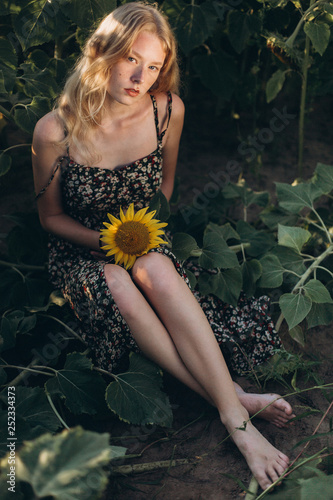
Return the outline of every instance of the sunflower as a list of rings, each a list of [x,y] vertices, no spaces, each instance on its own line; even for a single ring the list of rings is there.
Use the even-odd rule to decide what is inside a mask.
[[[133,202],[128,208],[126,214],[120,207],[120,220],[110,214],[107,215],[111,223],[103,222],[107,229],[102,228],[100,240],[105,243],[101,249],[107,252],[106,256],[114,255],[116,264],[123,264],[126,269],[130,269],[134,264],[136,258],[145,254],[151,249],[158,247],[162,243],[167,243],[159,236],[165,233],[160,228],[167,226],[167,223],[162,223],[158,220],[153,218],[156,211],[146,213],[149,207],[144,208],[135,213]]]

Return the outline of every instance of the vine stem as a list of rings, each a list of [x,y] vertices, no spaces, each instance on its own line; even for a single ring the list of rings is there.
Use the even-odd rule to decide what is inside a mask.
[[[7,364],[5,365],[0,365],[0,368],[12,368],[20,370],[27,371],[35,373],[37,373],[48,376],[53,376],[52,374],[38,370],[26,367],[14,365]],[[46,366],[45,368],[47,368]]]
[[[311,274],[318,266],[322,261],[332,253],[333,253],[333,246],[331,243],[326,250],[317,258],[316,258],[299,280],[292,290],[291,293],[295,293],[298,289],[300,289]],[[283,321],[284,317],[282,311],[276,323],[275,328],[277,332],[278,332],[281,325]]]
[[[17,270],[34,271],[45,271],[46,267],[46,265],[44,266],[33,265],[23,264],[18,264],[0,260],[0,266],[14,268]]]
[[[199,462],[199,460],[191,460],[186,458],[184,459],[179,459],[159,461],[141,464],[127,465],[120,466],[112,468],[112,473],[115,474],[120,475],[138,473],[148,472],[160,469],[165,468],[173,467],[183,465],[191,465],[195,464]]]
[[[297,25],[295,29],[289,38],[287,39],[286,44],[290,47],[292,47],[295,40],[299,32],[309,13],[310,13],[316,8],[320,5],[323,4],[327,3],[327,0],[322,0],[315,2],[315,0],[311,0],[311,2],[309,8],[305,11]]]
[[[3,154],[12,149],[15,149],[21,147],[31,147],[32,144],[31,143],[28,143],[24,144],[19,144],[11,146],[3,150],[1,154]]]
[[[12,117],[10,112],[5,108],[1,105],[0,106],[0,113],[1,113],[8,119],[12,121],[13,121],[13,117]]]
[[[80,341],[85,345],[87,345],[87,341],[86,343],[72,328],[71,329],[68,325],[57,318],[53,316],[46,314],[41,314],[41,313],[38,315],[49,318],[59,323],[60,324],[68,331],[78,340]]]
[[[55,406],[50,395],[48,394],[46,394],[47,398],[52,409],[57,417],[64,427],[68,430],[70,430],[70,428],[62,418],[59,413],[55,407]]]

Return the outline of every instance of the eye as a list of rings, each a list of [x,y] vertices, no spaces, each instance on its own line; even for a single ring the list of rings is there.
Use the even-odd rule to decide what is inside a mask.
[[[133,62],[135,62],[135,58],[131,56],[128,56],[128,61]]]
[[[156,66],[149,66],[149,70],[150,69],[154,71],[159,71],[159,68]]]

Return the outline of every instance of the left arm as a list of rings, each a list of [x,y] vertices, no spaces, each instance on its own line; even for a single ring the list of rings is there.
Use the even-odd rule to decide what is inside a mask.
[[[170,200],[173,190],[179,147],[180,140],[183,127],[185,107],[181,99],[176,95],[172,93],[172,111],[169,126],[165,138],[165,142],[163,146],[163,162],[162,179],[161,190],[168,200]]]

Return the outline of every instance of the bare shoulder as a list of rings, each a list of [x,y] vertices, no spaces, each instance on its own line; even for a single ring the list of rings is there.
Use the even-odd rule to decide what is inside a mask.
[[[64,138],[64,128],[55,109],[42,117],[37,123],[34,130],[33,140],[36,145],[47,145],[56,144]]]
[[[181,98],[175,93],[171,93],[172,101],[172,108],[171,119],[172,123],[183,123],[185,108],[184,104]],[[168,95],[165,93],[160,93],[155,96],[159,112],[159,116],[163,116],[166,121],[168,113]]]

